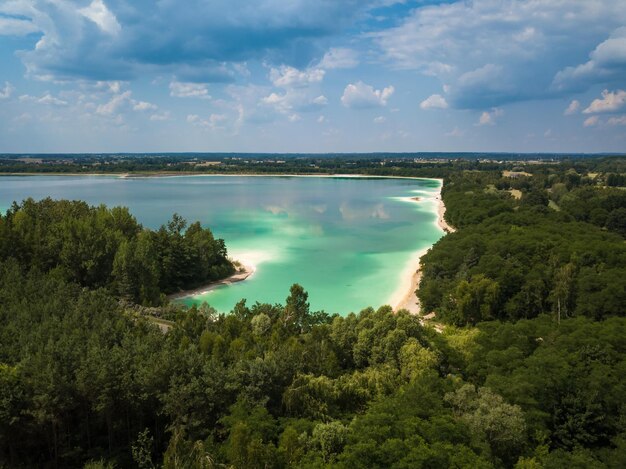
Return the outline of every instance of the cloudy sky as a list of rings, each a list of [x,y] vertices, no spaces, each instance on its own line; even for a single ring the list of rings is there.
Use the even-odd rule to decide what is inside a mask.
[[[472,1],[314,0],[0,0],[0,152],[231,151],[303,152],[402,151],[626,152],[626,9],[623,0],[476,0]]]

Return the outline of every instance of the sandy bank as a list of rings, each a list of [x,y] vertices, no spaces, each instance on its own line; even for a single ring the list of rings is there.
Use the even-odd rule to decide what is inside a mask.
[[[257,266],[247,263],[245,264],[240,262],[241,266],[237,272],[227,278],[209,283],[194,289],[186,290],[172,294],[167,297],[170,300],[175,300],[200,295],[207,293],[221,286],[225,286],[246,280],[255,272]]]
[[[439,193],[436,198],[438,205],[438,218],[437,223],[440,228],[447,233],[452,233],[456,232],[456,228],[455,228],[446,221],[444,216],[446,209],[445,205],[441,197],[441,193]]]
[[[427,247],[413,254],[410,259],[402,274],[402,282],[400,287],[394,293],[389,303],[395,312],[401,309],[406,309],[412,314],[418,314],[420,311],[419,301],[415,292],[419,285],[422,276],[421,269],[421,257],[429,251],[430,247]]]
[[[418,288],[422,277],[421,266],[421,257],[426,254],[430,247],[421,250],[412,255],[410,260],[402,275],[402,284],[393,295],[389,303],[395,311],[402,309],[406,309],[412,314],[420,314],[420,309],[419,300],[415,292]],[[456,231],[454,227],[447,223],[444,217],[446,208],[441,196],[441,187],[434,198],[437,203],[437,219],[436,223],[439,228],[446,233],[452,233]],[[419,203],[422,199],[419,197],[412,197],[411,200]]]

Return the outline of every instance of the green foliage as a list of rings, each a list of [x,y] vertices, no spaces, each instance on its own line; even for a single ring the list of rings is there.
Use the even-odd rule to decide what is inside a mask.
[[[423,259],[422,306],[438,311],[438,318],[463,327],[445,327],[442,333],[420,323],[420,317],[383,307],[341,317],[310,311],[307,291],[297,283],[291,287],[285,306],[239,302],[227,316],[206,305],[186,309],[154,308],[174,324],[166,334],[119,301],[119,297],[152,305],[163,294],[226,273],[225,246],[197,224],[187,225],[179,216],[157,231],[144,230],[125,209],[94,208],[78,202],[26,201],[0,219],[0,467],[79,467],[250,468],[317,467],[364,468],[551,468],[624,467],[626,459],[626,330],[624,280],[625,242],[609,219],[622,203],[602,188],[604,173],[623,174],[620,162],[609,159],[594,163],[576,162],[539,166],[532,177],[504,178],[499,171],[477,171],[478,163],[448,174],[444,193],[449,219],[460,230],[443,238]],[[578,212],[568,199],[589,189],[607,204]],[[545,197],[562,208],[559,213],[545,206]],[[508,190],[522,190],[522,199],[512,199]],[[596,179],[588,175],[589,168],[599,171]]]
[[[342,452],[347,440],[348,429],[338,421],[333,421],[328,423],[321,423],[316,425],[313,430],[311,440],[313,445],[320,451],[323,461],[326,463],[332,462],[338,454]]]
[[[492,454],[500,460],[510,459],[512,455],[519,454],[526,440],[526,426],[521,408],[504,402],[503,398],[487,388],[476,389],[474,385],[466,384],[454,392],[446,394],[445,400],[452,405],[456,413],[467,426],[474,437],[481,435],[488,443]]]
[[[626,197],[624,191],[585,186],[570,173],[538,174],[524,180],[505,178],[498,172],[467,172],[451,175],[444,188],[443,195],[447,208],[446,215],[451,223],[463,229],[443,238],[422,258],[423,276],[418,295],[425,311],[434,311],[446,322],[458,325],[475,324],[486,319],[513,320],[536,317],[541,313],[551,311],[557,319],[579,315],[601,318],[626,313],[626,294],[623,279],[626,275],[626,246],[620,226],[626,218],[621,216]],[[556,212],[545,207],[543,187],[552,183],[552,195],[563,210]],[[506,189],[515,185],[523,188],[524,196],[520,202],[512,199]],[[593,209],[595,219],[602,221],[602,227],[610,221],[612,233],[588,223]],[[484,190],[489,184],[503,189],[487,195]],[[602,204],[605,215],[597,211],[598,204]]]
[[[131,447],[133,459],[139,469],[151,469],[155,467],[152,461],[152,454],[154,439],[150,436],[149,429],[146,428],[145,430],[139,433],[135,444]]]
[[[0,217],[0,260],[15,259],[26,269],[35,268],[44,272],[56,269],[65,280],[92,288],[105,287],[118,296],[140,304],[151,305],[160,303],[160,295],[194,287],[230,275],[235,269],[228,260],[223,239],[215,240],[210,230],[202,228],[199,223],[192,224],[185,231],[186,221],[176,214],[168,224],[155,232],[143,228],[125,208],[117,207],[108,210],[105,206],[91,207],[83,202],[45,199],[38,202],[28,198],[20,205],[14,204],[4,217]]]

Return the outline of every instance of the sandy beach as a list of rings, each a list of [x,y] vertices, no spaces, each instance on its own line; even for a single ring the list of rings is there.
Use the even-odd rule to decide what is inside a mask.
[[[452,233],[456,232],[456,228],[451,225],[447,223],[444,217],[446,209],[445,205],[441,197],[441,193],[439,193],[436,198],[438,205],[438,218],[437,222],[440,228],[447,233]]]
[[[419,301],[415,293],[419,285],[421,278],[421,258],[431,247],[427,247],[413,254],[402,274],[402,284],[396,291],[391,299],[390,303],[394,310],[406,309],[412,314],[418,314],[420,311]]]
[[[415,293],[419,286],[422,274],[421,269],[421,257],[429,251],[430,247],[417,252],[413,255],[409,264],[402,275],[403,281],[402,287],[397,290],[392,297],[390,303],[394,310],[406,309],[412,314],[420,314],[420,308],[419,301]],[[452,233],[457,230],[447,222],[444,217],[446,208],[441,197],[440,190],[434,198],[437,202],[437,224],[440,229],[446,233]],[[421,199],[416,197],[411,199],[419,203]]]
[[[204,294],[213,290],[221,286],[226,286],[235,283],[243,281],[247,279],[255,273],[256,266],[248,263],[244,264],[240,261],[240,268],[232,275],[224,279],[206,284],[197,288],[183,291],[168,295],[168,300],[175,300]]]

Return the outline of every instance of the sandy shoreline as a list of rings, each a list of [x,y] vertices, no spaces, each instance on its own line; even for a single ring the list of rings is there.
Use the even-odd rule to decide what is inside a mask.
[[[224,279],[212,282],[190,290],[186,290],[168,295],[167,300],[174,300],[201,295],[209,292],[221,286],[225,286],[246,280],[256,272],[256,266],[249,264],[241,264],[240,270],[239,270],[230,276]]]
[[[430,250],[430,246],[412,255],[410,263],[403,274],[403,286],[396,291],[392,297],[390,303],[394,310],[406,309],[412,314],[420,314],[420,309],[419,300],[415,292],[418,288],[422,277],[421,266],[421,258]],[[437,219],[436,224],[445,234],[452,233],[457,230],[447,222],[444,217],[446,208],[441,196],[441,186],[437,194],[434,199],[437,203]],[[416,202],[420,202],[421,198],[410,198]]]
[[[441,191],[436,198],[438,202],[438,218],[437,223],[440,228],[447,233],[452,233],[456,232],[456,228],[451,225],[446,221],[444,216],[446,211],[445,205],[441,197]]]
[[[402,284],[396,291],[389,302],[395,311],[402,309],[406,309],[412,314],[418,314],[420,311],[419,301],[415,293],[419,285],[421,278],[421,257],[429,251],[430,247],[427,247],[411,255],[411,258],[407,266],[404,270],[402,276]]]

